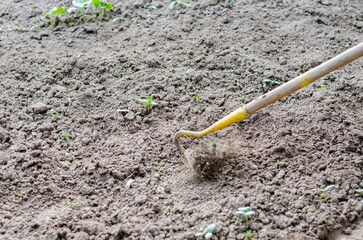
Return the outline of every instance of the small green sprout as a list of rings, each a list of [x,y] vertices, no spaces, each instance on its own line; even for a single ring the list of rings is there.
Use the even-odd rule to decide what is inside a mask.
[[[84,13],[84,9],[88,7],[92,4],[92,0],[73,0],[72,3],[77,9],[81,9],[82,17],[82,21],[85,22]]]
[[[172,1],[169,6],[170,11],[171,10],[175,9],[176,4],[177,5],[181,5],[180,6],[185,8],[186,7],[190,7],[190,4],[186,3],[187,2],[177,1]]]
[[[51,19],[51,12],[42,11],[44,12],[42,13],[46,15],[44,16],[48,19],[49,19],[50,24],[52,28],[54,27]]]
[[[256,213],[249,207],[241,207],[237,209],[239,211],[234,212],[238,215],[244,216],[243,217],[247,224],[248,222],[248,216],[254,215]]]
[[[155,10],[159,9],[155,6],[150,6],[146,8],[149,10]]]
[[[266,160],[266,163],[275,162],[277,161],[275,160]]]
[[[203,92],[193,97],[197,98],[195,99],[198,100],[199,100],[201,96],[203,93]]]
[[[252,238],[253,234],[248,230],[247,229],[246,233],[245,233],[248,238]]]
[[[86,179],[82,179],[81,182],[84,182],[85,180]]]
[[[157,160],[154,164],[156,167],[158,164]]]
[[[250,94],[254,92],[254,90],[249,90],[244,93],[246,94]]]
[[[67,205],[69,206],[73,206],[75,204],[72,202],[68,202]]]
[[[23,194],[19,193],[18,195],[19,197],[23,197]]]
[[[315,64],[315,61],[313,60],[312,59],[311,64]]]
[[[40,25],[34,25],[36,26],[32,26],[30,29],[30,31],[36,31],[39,27],[40,29]]]
[[[63,135],[61,136],[63,140],[64,138],[68,143],[70,140],[70,139],[68,135]]]
[[[74,164],[76,159],[73,159],[71,163],[72,164]]]
[[[245,97],[242,97],[242,102],[245,103],[246,101]]]
[[[174,212],[174,210],[172,206],[168,206],[164,208],[163,213],[163,214],[167,216],[171,216]]]
[[[262,23],[265,25],[267,25],[267,22],[265,21]]]
[[[363,197],[363,189],[357,189],[355,190],[354,191],[354,192],[359,194],[359,195]]]
[[[282,84],[280,82],[268,79],[264,79],[263,81],[262,79],[262,84],[264,89],[266,90],[272,88],[274,85],[278,85]]]
[[[117,17],[112,20],[112,21],[117,23],[121,21],[122,21],[126,20],[122,17]]]
[[[324,89],[325,87],[326,89],[326,85],[320,85],[320,88]]]
[[[98,0],[92,0],[93,5],[98,9],[99,15],[99,19],[101,23],[102,21],[104,14],[105,9],[112,10],[113,6],[112,4],[106,1]]]
[[[327,201],[326,191],[335,186],[336,185],[330,185],[325,188],[323,189],[311,189],[314,191],[322,192],[326,203]]]
[[[56,114],[57,113],[54,109],[50,109],[50,113],[52,114]]]
[[[151,109],[152,106],[157,105],[157,103],[152,101],[152,99],[151,101],[152,96],[150,96],[146,99],[140,99],[139,98],[138,103],[143,103],[147,105],[147,113],[150,113]]]
[[[197,238],[199,236],[204,236],[204,239],[211,239],[216,228],[216,224],[212,224],[208,226],[207,226],[202,233],[198,233],[196,234]]]

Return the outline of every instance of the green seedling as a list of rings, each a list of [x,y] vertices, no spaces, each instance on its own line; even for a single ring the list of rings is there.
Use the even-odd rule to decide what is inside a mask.
[[[63,135],[61,136],[63,140],[64,138],[68,143],[70,140],[70,139],[68,135]]]
[[[282,84],[280,82],[268,79],[264,79],[263,81],[262,79],[262,84],[264,89],[266,90],[272,88],[274,85],[278,85]]]
[[[266,160],[266,163],[275,162],[277,161],[275,160]]]
[[[117,23],[121,21],[122,21],[126,20],[122,17],[117,17],[112,20],[112,21]]]
[[[51,14],[53,13],[49,12],[43,11],[43,14],[45,14],[45,16],[48,20],[49,19],[50,24],[52,28],[54,27],[51,19]]]
[[[163,214],[167,216],[171,216],[174,212],[174,210],[172,206],[168,206],[164,208],[163,213]]]
[[[20,194],[17,195],[20,197],[22,197],[24,195],[20,193]]]
[[[204,229],[204,231],[200,233],[197,233],[196,235],[197,237],[202,236],[205,238],[203,239],[211,239],[216,228],[216,224],[212,224],[208,226]]]
[[[93,5],[98,9],[99,15],[99,19],[101,23],[102,21],[104,14],[105,9],[112,10],[113,6],[112,4],[106,1],[98,0],[92,0]]]
[[[246,94],[250,94],[254,92],[254,90],[249,90],[244,93]]]
[[[239,210],[235,212],[235,214],[243,216],[244,219],[247,224],[248,222],[248,216],[251,216],[255,214],[254,210],[253,212],[252,209],[249,207],[241,207],[236,210]]]
[[[52,114],[56,114],[57,113],[54,109],[50,109],[50,113]]]
[[[243,98],[241,99],[244,104],[246,101],[245,97],[241,97]]]
[[[76,8],[81,10],[82,16],[82,21],[85,22],[84,14],[84,10],[92,4],[92,0],[73,0],[72,3]]]
[[[180,5],[180,6],[185,8],[186,7],[190,7],[190,4],[185,2],[179,1],[172,1],[169,6],[169,7],[170,10],[174,10],[176,6],[176,5]]]
[[[157,105],[157,103],[151,100],[152,96],[150,96],[146,99],[140,99],[139,98],[138,103],[143,103],[147,105],[147,113],[150,113],[151,109],[151,107]]]
[[[65,13],[66,13],[66,20],[68,24],[70,21],[69,17],[69,13],[70,13],[76,9],[77,8],[72,8],[68,9],[67,6],[64,6],[64,8],[60,7],[56,7],[51,10],[51,13],[54,15]]]
[[[358,193],[362,198],[363,196],[363,189],[357,189],[353,191],[356,193]]]
[[[67,205],[69,206],[73,206],[75,204],[72,202],[68,202]]]
[[[262,23],[265,25],[267,25],[267,22],[265,21]]]
[[[156,167],[158,164],[157,160],[154,164]]]
[[[247,230],[245,233],[248,238],[252,238],[253,234],[249,231]]]
[[[146,8],[149,10],[155,10],[159,9],[155,6],[150,6]]]
[[[197,98],[195,99],[198,100],[199,100],[201,96],[203,93],[203,92],[193,97]]]
[[[325,188],[323,189],[312,189],[313,191],[317,191],[323,193],[323,195],[326,203],[327,201],[326,191],[335,186],[336,185],[330,185]]]
[[[324,89],[325,87],[326,89],[326,85],[320,85],[320,88]]]

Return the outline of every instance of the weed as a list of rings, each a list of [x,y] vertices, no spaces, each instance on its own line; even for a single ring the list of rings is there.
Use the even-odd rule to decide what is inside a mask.
[[[326,203],[327,201],[326,191],[335,186],[336,185],[330,185],[328,186],[323,189],[311,189],[314,191],[322,192]]]
[[[216,228],[216,224],[212,224],[208,226],[207,226],[202,233],[198,233],[196,234],[197,238],[199,236],[204,236],[205,239],[209,239],[212,238],[213,234],[213,232],[214,232]]]
[[[180,6],[185,8],[186,7],[190,7],[190,4],[185,2],[179,1],[172,1],[169,6],[169,9],[173,10],[173,8],[174,10],[176,5],[180,5]]]
[[[275,160],[266,160],[266,163],[275,162],[277,161]]]
[[[139,98],[138,103],[143,103],[147,105],[147,113],[150,113],[151,109],[152,106],[157,105],[157,103],[152,101],[152,99],[151,101],[152,96],[150,96],[146,99],[140,99]]]
[[[271,88],[275,85],[279,85],[281,84],[280,82],[268,79],[264,79],[263,81],[262,79],[262,83],[264,90],[267,90]]]
[[[45,14],[45,16],[48,20],[49,19],[50,24],[53,29],[53,26],[54,28],[53,23],[50,16],[51,16],[52,13],[50,12],[43,11],[43,14]]]
[[[172,206],[168,206],[164,208],[163,213],[163,214],[167,216],[171,216],[174,212],[174,210]]]
[[[254,215],[256,213],[249,207],[241,207],[237,209],[239,211],[235,212],[238,215],[244,216],[243,217],[247,225],[248,223],[248,216]]]
[[[201,96],[203,93],[203,92],[193,97],[197,98],[195,99],[198,100],[199,100]]]
[[[324,89],[325,87],[326,89],[326,85],[320,85],[320,88]]]
[[[92,0],[73,0],[72,3],[76,8],[81,10],[82,16],[82,21],[85,22],[84,13],[85,8],[89,7],[92,3]]]
[[[159,9],[155,6],[150,6],[146,8],[149,10],[155,10]]]
[[[102,17],[103,19],[105,9],[112,10],[113,6],[112,4],[106,1],[98,0],[92,0],[93,5],[98,9],[99,15],[99,19],[101,23],[102,21]]]
[[[65,135],[60,136],[63,138],[61,139],[65,139],[68,143],[70,140],[69,136],[64,134]]]
[[[51,10],[51,13],[54,15],[65,13],[66,13],[66,20],[68,24],[70,22],[69,17],[69,13],[70,13],[76,9],[77,8],[72,8],[68,9],[67,6],[64,6],[64,8],[60,7],[56,7]]]
[[[126,20],[122,17],[117,17],[112,20],[112,21],[117,23],[121,21],[122,21]]]

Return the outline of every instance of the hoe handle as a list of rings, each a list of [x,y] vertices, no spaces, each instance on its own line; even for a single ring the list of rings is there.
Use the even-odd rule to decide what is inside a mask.
[[[245,106],[246,111],[250,114],[252,114],[266,106],[271,104],[281,99],[302,88],[329,73],[363,56],[363,43],[361,43],[356,46],[346,51],[322,64],[295,78],[273,90],[261,96]]]
[[[198,132],[181,130],[174,134],[174,142],[179,151],[183,152],[184,154],[185,150],[179,143],[178,138],[183,135],[194,137],[200,137],[212,132],[222,129],[236,122],[247,118],[252,114],[266,106],[267,106],[279,100],[304,87],[325,75],[363,56],[363,43],[361,43],[356,46],[346,51],[324,63],[293,79],[273,90],[263,95],[246,105],[237,109],[228,115],[218,121],[206,129]]]

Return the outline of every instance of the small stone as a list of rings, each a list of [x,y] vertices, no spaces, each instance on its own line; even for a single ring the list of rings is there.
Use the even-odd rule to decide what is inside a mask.
[[[144,204],[147,200],[147,196],[143,195],[139,196],[138,195],[135,199],[135,201],[136,203],[142,205],[140,204]]]
[[[129,121],[131,121],[135,119],[135,117],[134,113],[130,111],[130,112],[127,113],[124,118],[125,119]]]
[[[9,159],[8,155],[4,152],[0,151],[0,165],[6,165],[8,163]]]
[[[34,104],[30,107],[31,109],[34,113],[44,113],[50,108],[47,105],[41,102],[37,102],[39,103]]]
[[[86,185],[84,185],[83,187],[82,185],[81,192],[82,194],[87,195],[91,195],[93,193],[93,189],[90,187]]]

